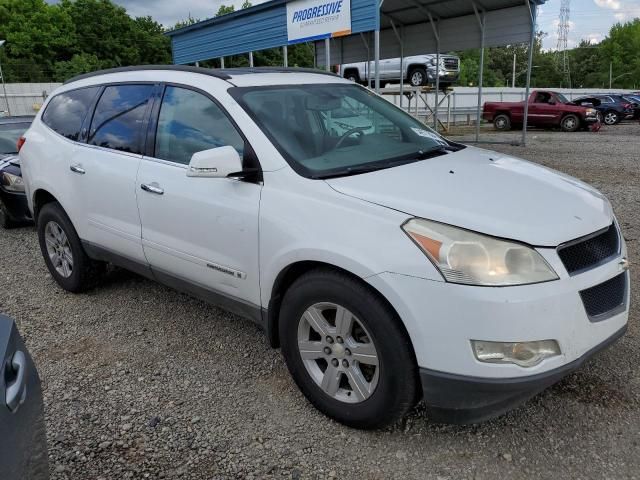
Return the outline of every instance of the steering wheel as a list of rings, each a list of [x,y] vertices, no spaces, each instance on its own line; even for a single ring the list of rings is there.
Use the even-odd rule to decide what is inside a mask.
[[[347,138],[352,135],[356,133],[360,133],[361,134],[365,131],[373,127],[369,126],[365,126],[367,127],[354,127],[348,130],[344,133],[343,133],[338,141],[335,146],[334,149],[338,149]]]

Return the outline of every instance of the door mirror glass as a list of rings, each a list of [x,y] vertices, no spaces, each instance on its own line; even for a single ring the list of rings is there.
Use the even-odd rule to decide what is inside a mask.
[[[223,146],[194,153],[191,158],[187,172],[187,176],[192,177],[217,178],[225,178],[230,174],[242,171],[242,162],[238,153],[232,146]]]

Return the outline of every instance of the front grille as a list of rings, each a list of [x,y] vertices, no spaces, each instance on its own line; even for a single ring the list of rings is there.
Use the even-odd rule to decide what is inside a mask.
[[[591,321],[600,321],[618,313],[624,309],[626,305],[627,279],[627,274],[624,272],[600,284],[582,291],[580,293],[585,310]]]
[[[596,267],[618,255],[620,248],[620,239],[618,231],[615,224],[613,224],[604,231],[565,244],[558,247],[558,254],[569,274],[574,275],[585,270]]]
[[[457,70],[458,68],[458,59],[456,58],[445,58],[444,61],[445,68],[448,70]]]

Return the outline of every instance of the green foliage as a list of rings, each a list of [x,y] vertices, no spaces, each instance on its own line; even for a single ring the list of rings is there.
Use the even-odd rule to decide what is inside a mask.
[[[122,7],[117,6],[109,0],[64,0],[56,4],[49,4],[42,0],[0,0],[0,38],[8,40],[0,54],[6,80],[10,82],[29,81],[62,81],[77,74],[101,68],[148,63],[167,63],[171,61],[170,40],[164,36],[162,26],[149,17],[131,18]]]
[[[218,11],[215,16],[217,17],[231,13],[235,11],[235,7],[233,5],[229,6],[221,5]]]

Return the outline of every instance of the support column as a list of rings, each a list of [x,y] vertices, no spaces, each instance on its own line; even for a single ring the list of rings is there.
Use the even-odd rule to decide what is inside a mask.
[[[287,45],[284,45],[283,48],[283,65],[284,67],[288,67],[288,49]]]
[[[528,56],[528,63],[526,79],[525,97],[522,141],[522,145],[526,147],[529,103],[531,75],[533,60],[533,52],[535,44],[537,7],[534,4],[533,8],[531,4],[528,0],[526,2],[529,8],[531,20],[531,32]]]
[[[326,71],[330,71],[330,39],[326,37],[325,42],[325,69]]]
[[[380,55],[380,33],[379,29],[374,31],[374,51],[375,73],[375,89],[376,93],[380,93],[380,77],[379,73]]]
[[[480,14],[474,1],[473,5],[475,14],[479,22],[481,37],[481,43],[480,47],[481,51],[480,59],[479,72],[478,97],[476,115],[476,130],[475,141],[478,142],[480,133],[480,125],[482,110],[483,77],[484,65],[485,41],[485,33],[486,17],[484,11]]]
[[[249,65],[250,67],[254,67],[254,63],[253,52],[251,52],[253,51],[249,52]]]
[[[403,95],[404,73],[404,68],[403,70],[404,62],[404,49],[403,40],[402,33],[403,35],[402,25],[400,25],[400,31],[399,33],[393,20],[391,20],[390,23],[392,27],[394,33],[399,43],[400,47],[400,78],[399,76],[400,84],[400,108],[403,108]]]
[[[221,68],[223,68],[224,70],[225,66],[225,62],[224,57],[220,57],[220,60]]]

